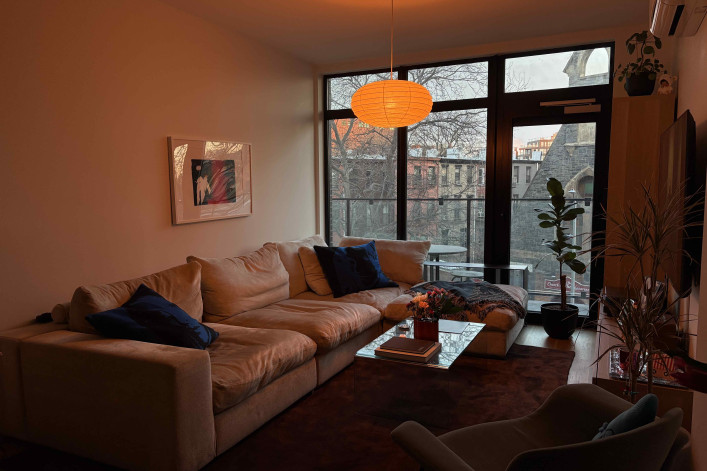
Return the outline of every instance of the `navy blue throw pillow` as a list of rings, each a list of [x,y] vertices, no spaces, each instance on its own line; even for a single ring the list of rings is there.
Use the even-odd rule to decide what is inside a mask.
[[[129,300],[123,306],[111,310],[86,316],[89,323],[100,333],[108,337],[134,340],[203,350],[215,340],[219,334],[211,328],[200,323],[176,305],[170,302],[153,290],[142,283]]]
[[[653,422],[656,416],[658,404],[658,399],[656,395],[652,394],[647,394],[639,400],[629,409],[621,413],[609,423],[604,423],[600,428],[598,433],[594,436],[593,440],[604,438],[630,431]]]
[[[374,240],[364,245],[348,247],[331,247],[313,246],[320,264],[335,297],[340,297],[348,294],[375,288],[390,287],[397,287],[398,285],[387,278],[381,270]]]

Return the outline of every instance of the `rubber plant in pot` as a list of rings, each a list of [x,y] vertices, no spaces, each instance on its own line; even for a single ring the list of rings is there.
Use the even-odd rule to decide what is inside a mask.
[[[577,250],[582,250],[581,246],[574,245],[573,240],[574,235],[566,234],[567,229],[564,224],[575,219],[584,212],[584,208],[578,207],[576,203],[568,203],[565,197],[562,184],[555,178],[550,178],[547,183],[547,189],[551,197],[548,211],[537,209],[540,228],[554,229],[554,239],[543,241],[543,244],[551,250],[552,254],[559,264],[560,284],[561,295],[559,303],[546,303],[541,306],[541,310],[543,326],[546,332],[551,338],[566,339],[570,337],[575,329],[578,316],[578,307],[567,303],[567,275],[562,271],[565,266],[576,273],[581,274],[586,271],[586,265],[577,258]]]
[[[656,79],[659,73],[666,72],[663,64],[659,59],[655,58],[656,50],[661,49],[662,45],[660,38],[653,36],[649,31],[641,31],[643,32],[633,34],[626,42],[627,51],[633,60],[630,61],[624,66],[620,63],[616,70],[619,82],[625,81],[624,87],[629,96],[640,96],[651,95],[654,91]]]

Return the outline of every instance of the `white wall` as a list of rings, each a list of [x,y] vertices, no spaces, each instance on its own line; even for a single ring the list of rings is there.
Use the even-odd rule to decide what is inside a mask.
[[[315,232],[312,106],[312,68],[308,65],[154,0],[73,0],[69,2],[25,0],[5,3],[0,18],[0,107],[0,159],[2,170],[0,225],[2,248],[0,330],[22,324],[59,302],[68,300],[76,286],[116,281],[150,273],[184,262],[187,255],[232,256],[259,247],[264,241],[296,238]],[[249,217],[181,226],[171,226],[166,137],[170,135],[242,141],[253,143],[253,215]]]
[[[678,88],[678,114],[682,114],[686,109],[690,111],[696,122],[697,134],[697,152],[707,159],[707,23],[703,23],[696,36],[679,38],[676,48],[677,73],[679,77]],[[692,430],[693,448],[697,471],[707,471],[707,394],[695,393]],[[697,308],[698,318],[692,328],[697,334],[695,349],[698,361],[707,362],[707,302],[701,302]],[[707,293],[707,233],[704,234],[702,251],[700,293]],[[699,292],[696,297],[699,301]]]

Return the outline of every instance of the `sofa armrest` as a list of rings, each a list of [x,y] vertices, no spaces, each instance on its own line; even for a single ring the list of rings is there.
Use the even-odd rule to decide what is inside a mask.
[[[25,395],[27,425],[29,437],[38,442],[123,468],[134,469],[197,470],[215,457],[215,436],[209,354],[205,351],[126,340],[106,339],[99,336],[65,331],[58,331],[31,338],[21,344],[21,364]]]
[[[392,439],[399,445],[425,469],[437,471],[475,471],[471,467],[428,430],[423,426],[416,422],[412,421],[406,421],[391,432]]]

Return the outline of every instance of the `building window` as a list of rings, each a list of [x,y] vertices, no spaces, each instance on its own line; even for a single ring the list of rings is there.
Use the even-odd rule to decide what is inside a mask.
[[[527,165],[525,169],[526,171],[526,183],[530,183],[531,181],[531,168],[528,166]]]
[[[437,182],[436,167],[432,166],[428,166],[428,175],[427,173],[429,185],[435,186]]]
[[[519,167],[520,166],[516,165],[513,168],[513,183],[517,184],[518,182],[519,184]]]
[[[460,165],[455,165],[454,176],[454,184],[456,185],[460,185],[461,183],[461,170],[462,166]]]
[[[474,174],[475,176],[474,168],[472,165],[468,165],[467,168],[467,185],[472,185],[474,182]]]
[[[484,183],[484,177],[483,168],[479,168],[478,173],[478,181],[479,185],[483,185]]]
[[[414,166],[413,179],[414,182],[419,184],[421,181],[421,166],[417,165],[418,166]]]
[[[447,186],[448,184],[448,171],[449,169],[447,164],[443,164],[442,166],[441,185],[443,186]]]

